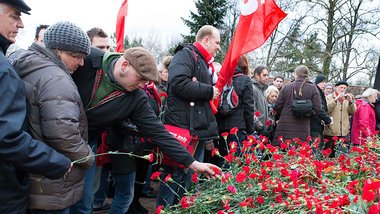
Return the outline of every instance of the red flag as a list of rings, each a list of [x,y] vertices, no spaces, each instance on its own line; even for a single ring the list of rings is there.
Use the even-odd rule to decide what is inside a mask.
[[[218,80],[215,86],[221,91],[226,84],[232,77],[237,65],[240,56],[257,48],[264,44],[281,20],[285,18],[287,14],[280,9],[273,0],[244,0],[244,5],[241,12],[240,18],[227,54],[224,61],[223,65],[219,74]]]
[[[116,51],[120,53],[121,52],[123,52],[124,32],[125,22],[125,17],[127,16],[127,12],[128,8],[127,0],[124,0],[120,8],[117,16],[116,29],[116,43],[117,41]]]

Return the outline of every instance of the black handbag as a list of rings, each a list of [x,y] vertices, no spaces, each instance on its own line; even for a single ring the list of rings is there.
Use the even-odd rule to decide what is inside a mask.
[[[300,95],[296,93],[295,88],[295,87],[292,82],[292,87],[293,93],[292,94],[291,105],[292,115],[296,117],[302,118],[307,117],[311,117],[312,113],[312,109],[313,105],[311,100],[309,99],[299,99],[300,97]],[[293,94],[294,92],[294,95],[295,99],[293,99]]]

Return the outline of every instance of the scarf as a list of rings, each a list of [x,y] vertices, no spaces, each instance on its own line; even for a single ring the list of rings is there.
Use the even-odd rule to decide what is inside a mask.
[[[193,43],[193,44],[201,53],[209,67],[209,74],[212,75],[213,75],[215,70],[214,67],[213,63],[214,59],[214,57],[209,54],[200,43],[196,42]]]
[[[216,75],[214,75],[215,70],[213,65],[214,57],[209,54],[200,43],[196,42],[193,43],[193,44],[201,53],[209,67],[209,75],[211,76],[213,84],[217,83],[216,82]],[[218,112],[216,106],[218,106],[214,104],[212,100],[210,100],[209,103],[212,110],[215,115]],[[217,102],[218,102],[217,98],[216,101]]]

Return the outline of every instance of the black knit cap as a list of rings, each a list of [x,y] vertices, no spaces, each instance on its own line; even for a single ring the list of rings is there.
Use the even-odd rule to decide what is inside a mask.
[[[342,80],[338,81],[335,85],[335,87],[340,85],[344,85],[348,86],[348,83],[345,81]]]
[[[29,11],[32,9],[22,0],[0,0],[0,3],[4,3],[9,5],[17,9],[26,14],[30,15]]]
[[[322,74],[318,74],[318,75],[315,80],[315,84],[318,84],[328,79]]]
[[[44,33],[44,44],[46,48],[53,49],[72,51],[74,52],[81,53],[89,54],[90,50],[90,40],[87,35],[80,28],[74,24],[69,22],[59,22],[46,29]]]

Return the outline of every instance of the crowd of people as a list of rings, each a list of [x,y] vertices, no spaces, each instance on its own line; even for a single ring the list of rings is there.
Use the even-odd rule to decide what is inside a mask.
[[[204,174],[207,178],[214,176],[216,169],[228,170],[228,165],[220,158],[210,156],[217,148],[222,156],[228,155],[229,148],[232,144],[238,155],[243,141],[251,137],[259,139],[265,136],[274,147],[289,139],[297,147],[296,141],[307,142],[310,136],[319,143],[323,150],[331,149],[330,158],[335,156],[334,138],[344,138],[348,146],[364,143],[380,127],[375,125],[380,117],[380,104],[377,110],[378,91],[369,87],[357,100],[352,93],[347,93],[348,82],[327,83],[327,77],[320,73],[312,83],[309,69],[303,64],[294,69],[293,80],[288,82],[281,76],[277,76],[269,83],[270,69],[264,66],[258,66],[251,72],[246,54],[240,57],[234,74],[228,86],[232,85],[238,99],[229,113],[215,113],[213,100],[219,99],[224,92],[215,87],[221,64],[213,61],[220,48],[220,34],[218,28],[208,25],[199,28],[194,44],[182,44],[176,48],[174,56],[166,56],[158,67],[152,53],[141,47],[130,48],[121,53],[116,53],[110,45],[108,36],[101,28],[92,28],[86,33],[72,22],[58,22],[51,26],[41,25],[37,27],[34,42],[27,50],[19,49],[5,57],[8,47],[15,42],[18,29],[24,28],[21,13],[29,14],[30,8],[23,0],[0,1],[0,91],[1,95],[0,120],[0,213],[41,214],[93,213],[93,211],[106,210],[113,214],[136,213],[149,213],[139,201],[140,197],[156,198],[158,206],[170,206],[178,203],[184,193],[182,187],[190,189],[192,177]],[[190,130],[197,148],[192,154],[167,131],[164,124]],[[117,153],[132,153],[142,157],[151,154],[155,146],[174,161],[184,166],[153,164],[147,160]],[[176,182],[161,183],[157,196],[151,193],[150,180],[152,172],[160,170],[162,179],[169,177]],[[308,111],[303,115],[294,114],[297,101],[308,104]],[[118,155],[94,156],[110,151]],[[111,205],[106,202],[107,196],[113,198]]]

